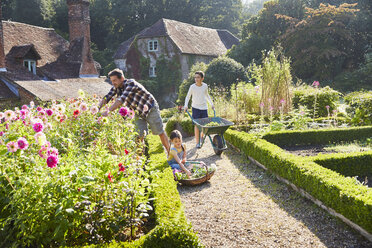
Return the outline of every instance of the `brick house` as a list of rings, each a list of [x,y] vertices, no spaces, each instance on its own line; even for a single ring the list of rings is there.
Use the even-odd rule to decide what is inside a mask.
[[[123,43],[121,43],[114,56],[116,66],[124,71],[132,77],[136,79],[141,79],[141,56],[149,60],[149,67],[145,68],[148,72],[148,77],[156,77],[156,62],[161,55],[170,60],[176,57],[177,61],[180,65],[180,69],[182,73],[182,80],[187,78],[191,65],[197,62],[202,62],[209,63],[212,59],[224,54],[235,44],[239,43],[238,38],[226,30],[220,30],[202,27],[163,18],[151,26],[143,30]]]
[[[56,33],[54,29],[35,26],[17,22],[5,21],[0,22],[0,105],[17,101],[23,103],[40,100],[45,101],[67,97],[76,97],[78,89],[82,89],[88,93],[100,95],[106,94],[109,90],[111,86],[107,83],[105,78],[100,78],[98,72],[100,65],[93,60],[90,49],[90,31],[89,0],[67,0],[68,8],[69,34],[69,42]],[[1,7],[0,9],[0,20],[2,19]]]

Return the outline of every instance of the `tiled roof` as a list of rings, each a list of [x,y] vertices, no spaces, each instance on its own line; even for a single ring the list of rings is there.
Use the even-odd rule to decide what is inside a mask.
[[[35,57],[35,59],[40,60],[41,58],[41,57],[35,48],[33,44],[25,44],[27,45],[13,46],[7,55],[7,57],[19,58],[23,58],[31,51]]]
[[[112,86],[104,80],[106,78],[73,78],[71,79],[63,79],[56,81],[18,81],[15,83],[23,88],[43,101],[48,101],[54,99],[62,99],[66,97],[78,97],[78,90],[81,89],[88,94],[92,95],[95,94],[99,96],[103,96],[108,93]]]
[[[22,23],[15,22],[9,21],[3,21],[4,49],[6,55],[14,46],[19,46],[27,44],[33,44],[35,47],[41,58],[38,62],[38,66],[42,66],[47,63],[55,61],[63,52],[67,50],[69,46],[69,42],[55,32],[55,30],[50,28],[45,28]]]
[[[136,38],[145,38],[152,37],[169,36],[179,49],[180,49],[181,53],[190,54],[210,56],[218,56],[223,54],[235,44],[239,44],[239,39],[226,30],[219,30],[197,26],[173,20],[165,19],[161,19],[153,25],[137,34]],[[134,36],[120,45],[114,57],[116,59],[124,58],[126,53],[133,41]]]

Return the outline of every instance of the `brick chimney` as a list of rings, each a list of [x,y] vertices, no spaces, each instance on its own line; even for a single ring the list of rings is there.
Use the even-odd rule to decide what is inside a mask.
[[[98,73],[91,53],[90,46],[91,41],[90,38],[90,23],[89,4],[89,0],[67,0],[68,8],[69,37],[70,41],[70,47],[75,43],[82,42],[81,61],[81,65],[79,75],[81,77],[98,77]]]
[[[0,1],[0,72],[4,72],[7,71],[6,68],[5,56],[4,47],[3,31],[2,18],[2,9],[1,0]]]

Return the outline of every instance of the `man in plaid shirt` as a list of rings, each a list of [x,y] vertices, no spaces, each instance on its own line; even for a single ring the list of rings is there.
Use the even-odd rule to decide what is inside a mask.
[[[169,153],[170,144],[167,136],[164,131],[162,119],[160,115],[159,107],[157,102],[151,93],[150,93],[140,84],[133,79],[125,79],[123,72],[119,69],[115,69],[108,74],[113,86],[109,92],[101,101],[99,105],[99,110],[112,99],[116,94],[117,98],[113,105],[107,110],[102,113],[103,116],[108,116],[110,112],[114,111],[124,104],[129,108],[135,111],[136,115],[136,124],[141,140],[143,140],[144,134],[147,129],[147,124],[149,124],[153,134],[159,136],[163,145]]]

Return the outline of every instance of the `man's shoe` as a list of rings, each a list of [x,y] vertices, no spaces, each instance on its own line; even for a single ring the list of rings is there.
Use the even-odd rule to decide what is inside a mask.
[[[198,142],[196,145],[197,150],[198,149],[202,148],[201,147],[201,146]]]

